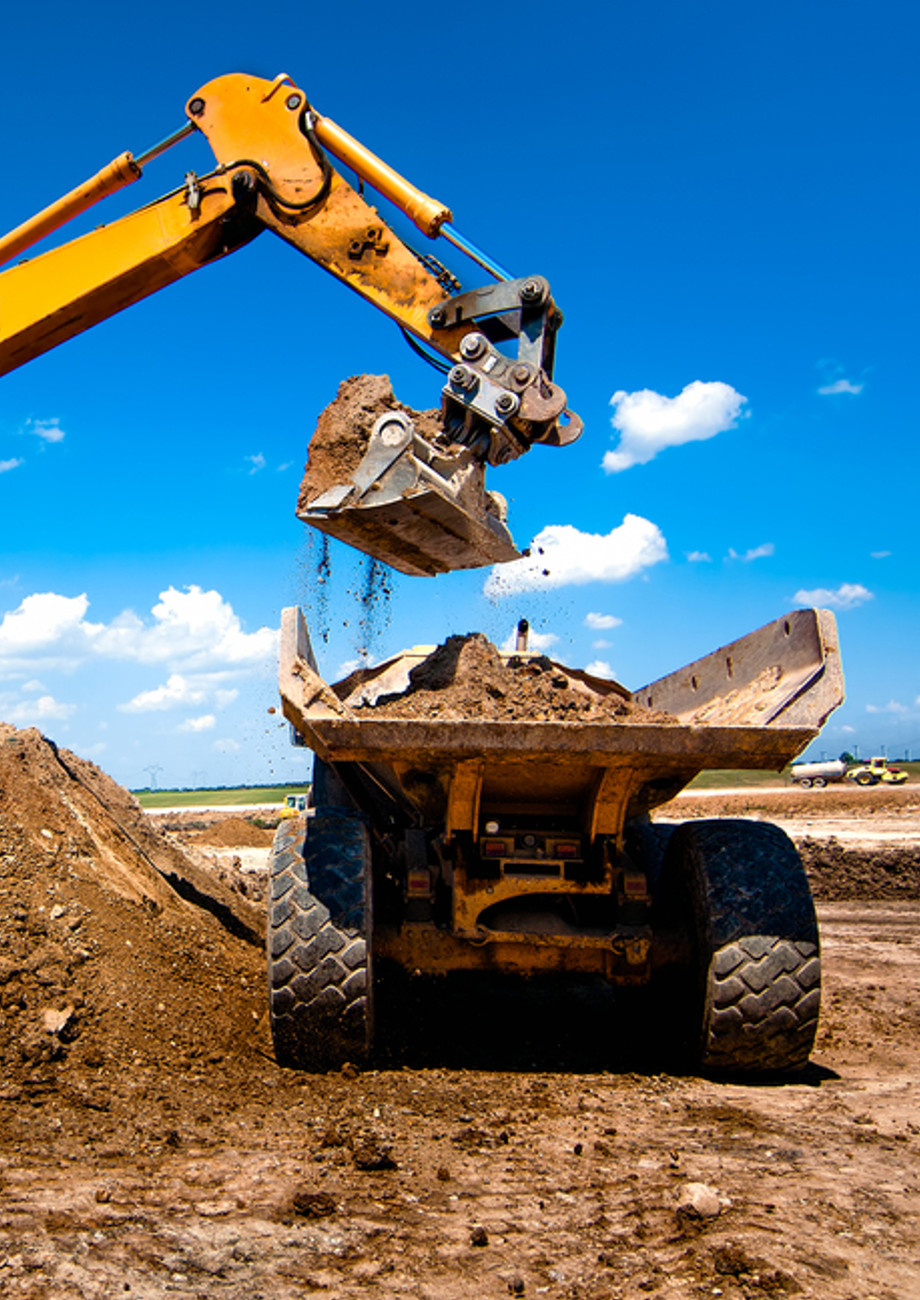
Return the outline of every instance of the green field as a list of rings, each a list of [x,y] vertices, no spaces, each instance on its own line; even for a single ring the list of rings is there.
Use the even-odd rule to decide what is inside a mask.
[[[728,770],[708,770],[701,773],[690,782],[687,788],[694,789],[709,789],[740,788],[766,786],[775,786],[781,784],[788,784],[790,780],[787,768],[781,774],[774,771]]]
[[[310,788],[308,783],[297,785],[228,788],[193,790],[136,790],[132,792],[144,808],[183,807],[191,808],[205,806],[282,804],[286,795],[303,793]],[[714,770],[701,772],[689,785],[689,789],[751,788],[791,784],[788,767],[784,772],[740,770]],[[893,765],[909,771],[909,784],[920,783],[920,762],[891,760]]]
[[[286,795],[304,793],[310,785],[299,784],[295,785],[187,790],[154,790],[144,789],[131,791],[143,808],[152,809],[167,807],[194,807],[209,806],[282,804]]]

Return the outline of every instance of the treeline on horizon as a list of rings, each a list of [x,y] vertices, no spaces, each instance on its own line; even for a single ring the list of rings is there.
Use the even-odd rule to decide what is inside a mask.
[[[187,786],[179,787],[164,787],[158,786],[132,787],[129,792],[134,795],[143,794],[220,792],[239,790],[273,790],[299,792],[306,792],[312,783],[308,780],[301,782],[291,782],[273,783],[269,782],[243,783],[234,783],[230,785],[207,785],[192,787]]]

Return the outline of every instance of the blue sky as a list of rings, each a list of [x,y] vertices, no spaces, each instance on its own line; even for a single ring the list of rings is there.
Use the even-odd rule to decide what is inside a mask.
[[[168,1],[151,14],[98,3],[76,9],[55,1],[7,15],[0,82],[5,170],[0,227],[9,229],[126,148],[138,153],[181,125],[187,96],[220,72],[289,73],[316,105],[453,210],[457,227],[517,274],[545,274],[565,315],[555,374],[587,426],[580,443],[563,451],[540,447],[490,479],[510,500],[510,523],[519,546],[543,531],[564,544],[565,584],[531,591],[482,571],[421,580],[396,575],[370,641],[374,656],[475,629],[502,641],[524,615],[565,663],[604,666],[633,689],[812,599],[836,608],[849,695],[812,752],[920,752],[920,618],[914,528],[919,456],[914,407],[917,308],[915,10],[903,4],[869,3],[509,3],[487,14],[404,3],[384,12],[362,0],[338,10],[226,3],[219,16]],[[361,643],[361,559],[337,546],[325,604],[315,591],[317,549],[293,513],[309,435],[341,378],[364,371],[389,374],[400,399],[419,408],[438,404],[439,377],[409,352],[393,325],[268,233],[251,245],[0,380],[0,719],[40,728],[132,786],[296,779],[306,769],[274,714],[274,633],[282,606],[301,601],[328,629],[320,664],[333,677]],[[74,225],[74,234],[136,207],[208,165],[207,145],[191,140],[148,167],[143,180]],[[435,251],[472,285],[484,278],[441,242]]]

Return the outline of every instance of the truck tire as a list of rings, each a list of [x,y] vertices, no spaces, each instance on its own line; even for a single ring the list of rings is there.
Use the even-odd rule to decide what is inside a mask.
[[[693,952],[694,979],[689,982],[687,1037],[696,1066],[709,1073],[740,1075],[786,1073],[806,1066],[817,1029],[820,1001],[820,963],[817,921],[808,882],[799,854],[785,832],[772,824],[733,820],[686,822],[672,836],[663,871],[663,886],[683,912]]]
[[[854,778],[855,782],[860,786],[865,787],[873,786],[878,783],[878,778],[875,774],[868,772],[860,772]]]
[[[813,783],[811,778],[797,778],[797,782],[801,788],[806,789],[810,789]]]
[[[270,1018],[276,1060],[284,1067],[315,1071],[340,1068],[345,1062],[359,1062],[369,1054],[372,1035],[372,975],[371,968],[369,840],[363,817],[345,808],[321,809],[308,820],[304,814],[280,823],[271,853],[268,929],[268,959]]]
[[[815,776],[812,782],[814,788],[825,788],[827,785],[827,779],[822,776]]]

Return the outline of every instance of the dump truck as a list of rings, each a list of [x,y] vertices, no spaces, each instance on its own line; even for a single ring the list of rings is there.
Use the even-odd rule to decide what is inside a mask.
[[[614,987],[662,989],[661,1026],[682,1039],[696,1068],[739,1076],[801,1069],[813,1045],[820,1003],[820,952],[814,905],[799,854],[782,829],[762,822],[717,819],[657,826],[649,816],[703,770],[717,768],[781,769],[810,743],[844,694],[835,623],[829,611],[799,609],[635,692],[519,648],[505,660],[523,671],[549,672],[555,685],[602,703],[613,692],[652,719],[570,721],[375,715],[375,701],[398,699],[433,648],[416,648],[330,685],[319,675],[304,617],[296,607],[283,614],[279,683],[284,714],[315,755],[312,809],[280,826],[272,854],[268,930],[271,1026],[278,1061],[295,1069],[327,1069],[368,1059],[374,1049],[374,971],[381,961],[434,980],[462,971],[596,976]]]

